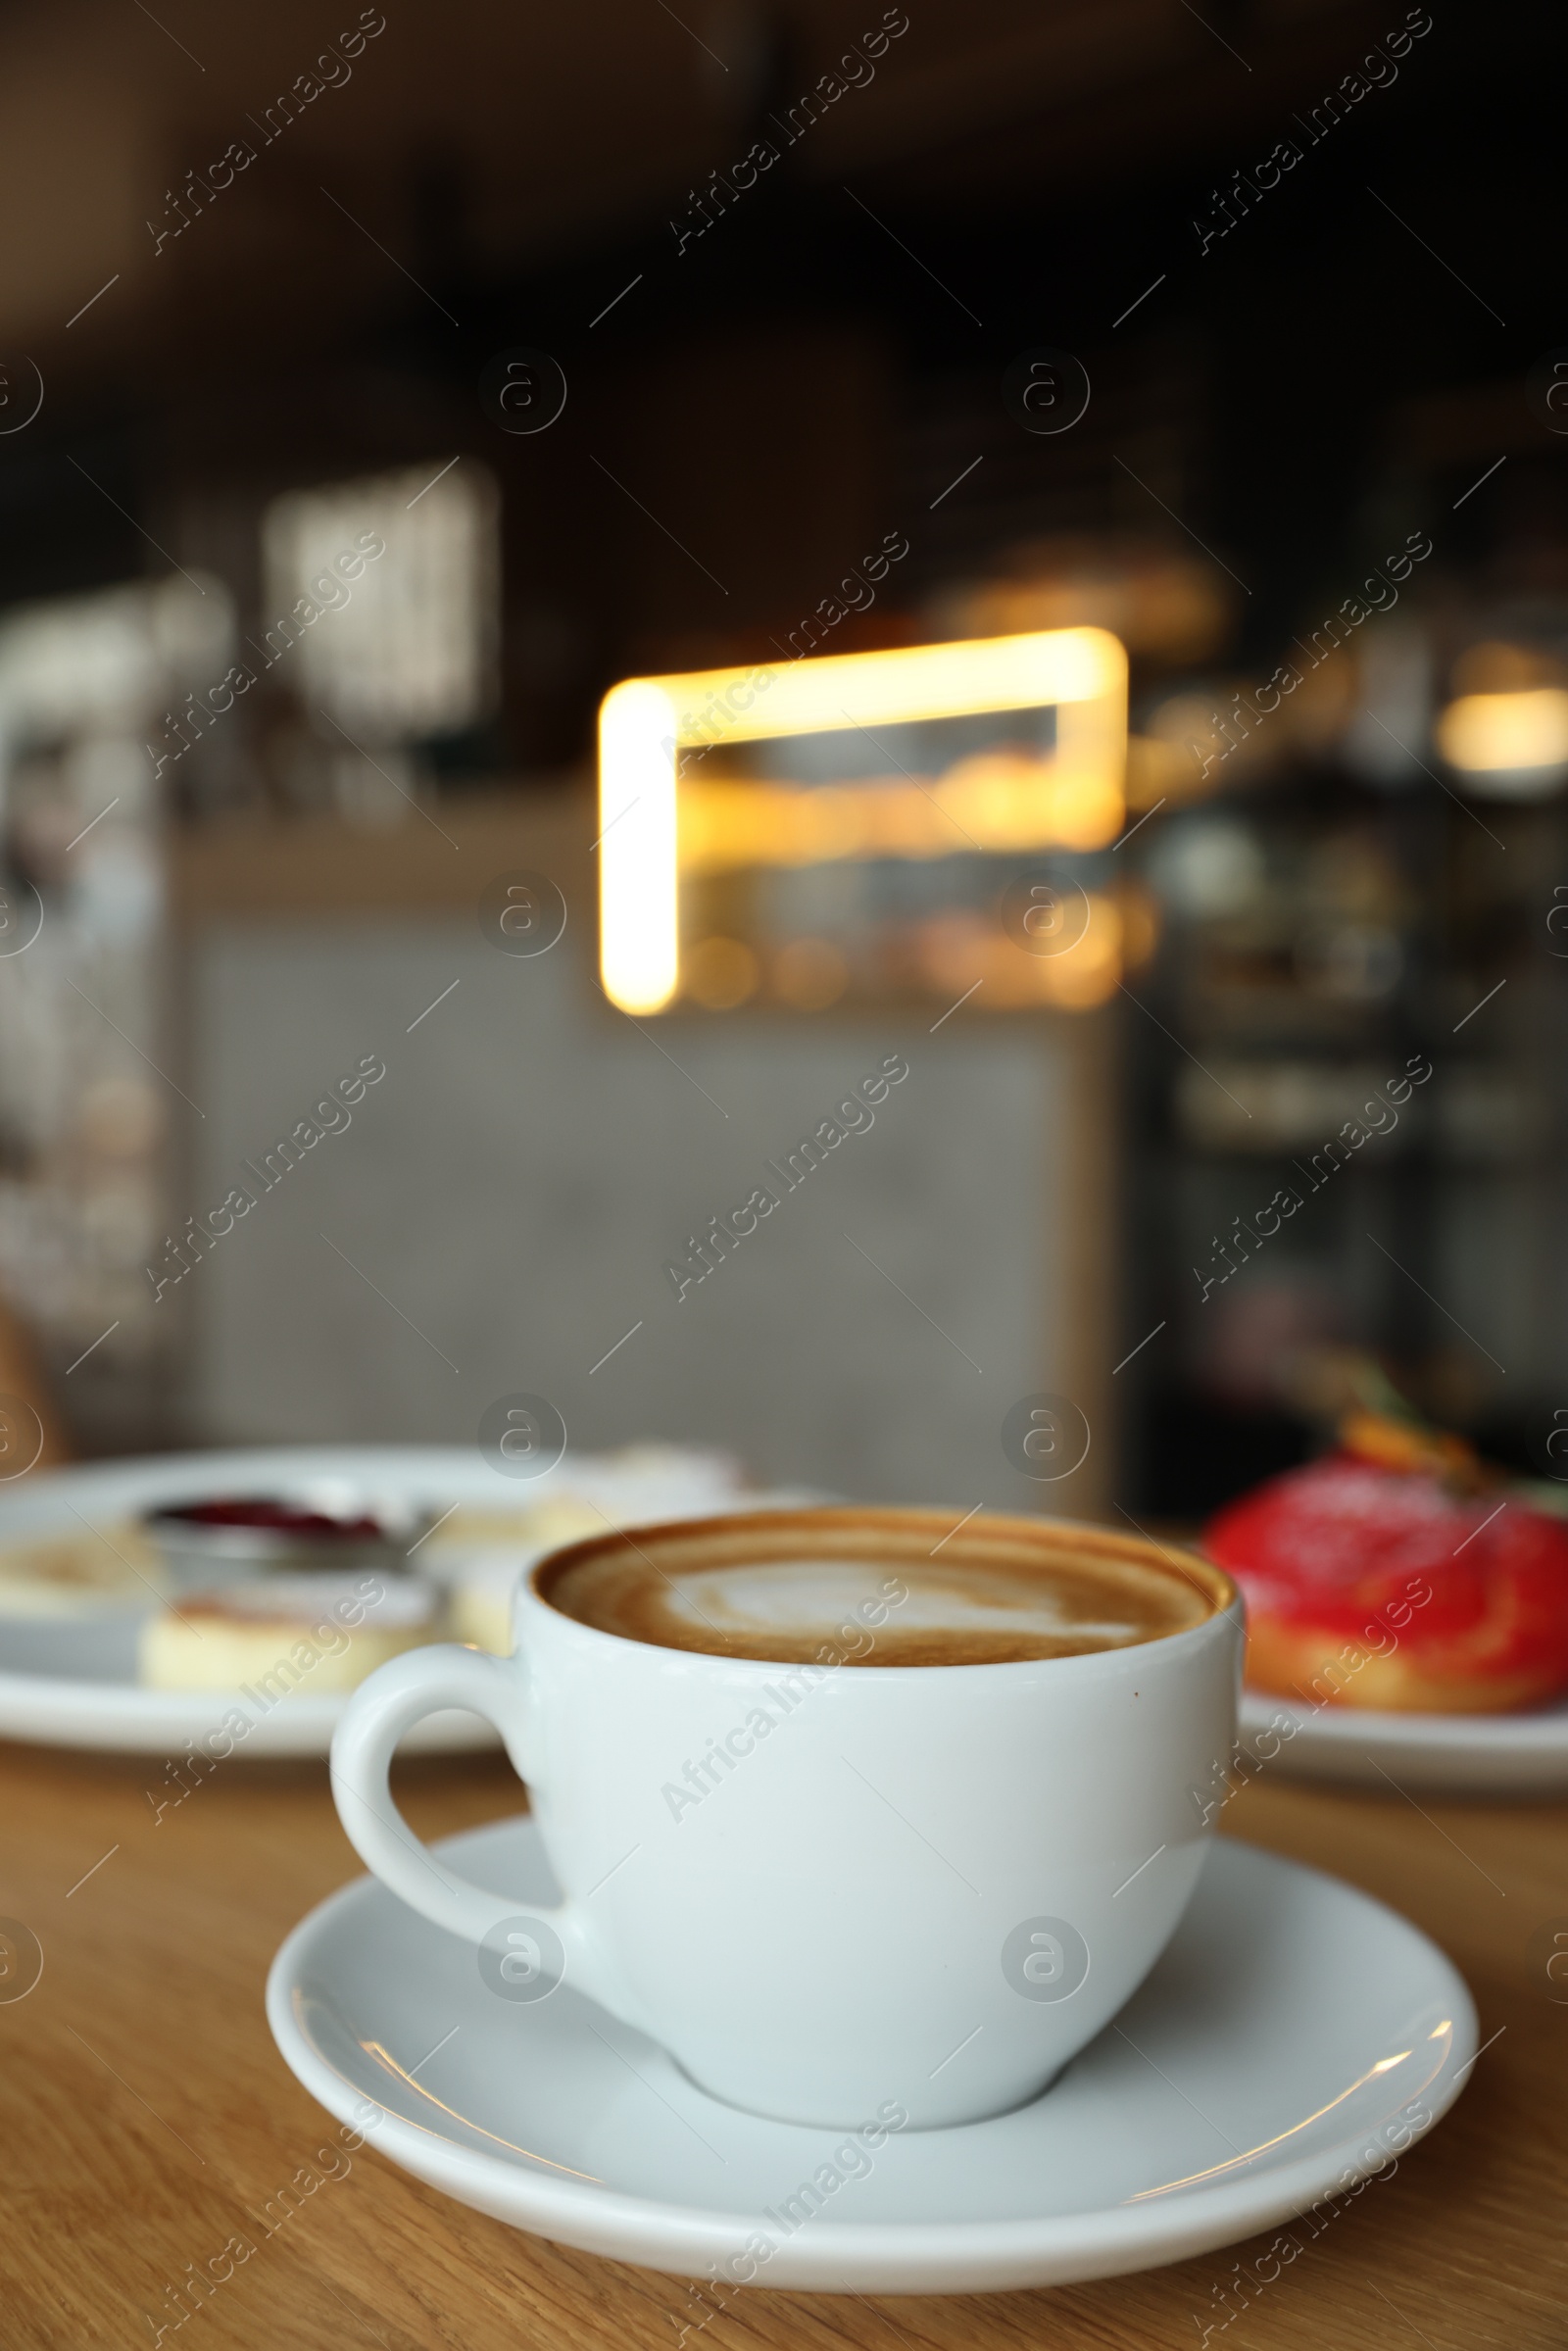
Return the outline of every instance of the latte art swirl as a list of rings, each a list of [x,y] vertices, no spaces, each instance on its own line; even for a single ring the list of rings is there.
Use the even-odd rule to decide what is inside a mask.
[[[849,1542],[826,1513],[794,1513],[787,1530],[737,1517],[715,1527],[646,1531],[633,1547],[609,1537],[576,1546],[540,1570],[540,1592],[557,1610],[604,1633],[656,1646],[777,1662],[831,1661],[860,1667],[971,1665],[1071,1656],[1121,1648],[1188,1630],[1214,1613],[1215,1594],[1200,1566],[1193,1575],[1181,1556],[1071,1529],[1009,1539],[1004,1521],[933,1558],[923,1514],[889,1512],[883,1539],[862,1522]]]

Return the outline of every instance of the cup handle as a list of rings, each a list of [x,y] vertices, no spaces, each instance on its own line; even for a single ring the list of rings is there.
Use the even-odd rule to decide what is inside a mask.
[[[405,1653],[380,1666],[353,1692],[332,1739],[330,1767],[333,1797],[344,1831],[371,1872],[399,1898],[440,1927],[477,1946],[502,1921],[516,1921],[520,1900],[485,1890],[451,1871],[413,1832],[393,1801],[387,1774],[397,1740],[420,1718],[453,1707],[481,1715],[500,1731],[511,1752],[509,1718],[514,1717],[517,1700],[512,1661],[457,1644],[442,1644]],[[575,1904],[525,1904],[527,1917],[545,1923],[561,1940],[565,1972],[582,1984],[590,1969]]]

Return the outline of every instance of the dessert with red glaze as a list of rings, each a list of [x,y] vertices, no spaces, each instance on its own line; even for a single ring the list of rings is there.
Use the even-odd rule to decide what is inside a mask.
[[[1341,1422],[1339,1449],[1318,1461],[1276,1478],[1222,1508],[1205,1529],[1203,1548],[1243,1589],[1249,1615],[1248,1683],[1255,1689],[1306,1703],[1435,1713],[1509,1712],[1544,1703],[1568,1688],[1568,1525],[1532,1505],[1527,1494],[1487,1478],[1464,1443],[1400,1418],[1362,1410]]]

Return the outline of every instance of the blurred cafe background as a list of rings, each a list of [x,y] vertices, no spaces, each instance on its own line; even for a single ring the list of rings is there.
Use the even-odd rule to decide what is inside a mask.
[[[1559,296],[1561,18],[1340,0],[609,0],[588,14],[390,0],[362,12],[70,0],[0,16],[0,184],[9,230],[0,321],[0,1265],[8,1391],[37,1396],[75,1453],[335,1438],[466,1443],[504,1394],[548,1396],[579,1445],[661,1440],[726,1446],[760,1478],[865,1495],[1185,1520],[1309,1449],[1335,1359],[1369,1350],[1418,1404],[1502,1460],[1549,1474],[1568,1400],[1561,1166],[1568,1032],[1568,324]],[[1014,1408],[1042,1396],[1072,1438],[1046,1478],[1004,1434]],[[1023,637],[1035,685],[996,683]]]

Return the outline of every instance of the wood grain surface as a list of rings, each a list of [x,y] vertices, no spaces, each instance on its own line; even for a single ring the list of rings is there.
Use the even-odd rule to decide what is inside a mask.
[[[0,1999],[0,2120],[4,2351],[185,2342],[284,2351],[673,2351],[694,2311],[683,2281],[549,2245],[449,2201],[363,2147],[265,2239],[254,2217],[337,2132],[276,2055],[263,2016],[263,1983],[273,1950],[304,1912],[359,1870],[330,1805],[324,1764],[233,1765],[155,1821],[145,1789],[162,1788],[162,1764],[0,1745],[1,1910],[38,1938],[44,1972],[25,1998]],[[686,2345],[809,2351],[969,2351],[969,2346],[1197,2347],[1228,2280],[1232,2323],[1209,2338],[1229,2350],[1534,2350],[1565,2343],[1568,2002],[1546,1977],[1544,1931],[1568,1927],[1568,1808],[1385,1799],[1261,1780],[1227,1807],[1224,1830],[1338,1874],[1390,1902],[1425,1929],[1456,1959],[1477,1996],[1485,2050],[1455,2110],[1390,2179],[1372,2183],[1293,2265],[1238,2309],[1237,2269],[1262,2257],[1273,2233],[1181,2265],[1101,2283],[1021,2293],[935,2298],[738,2291]],[[520,1788],[499,1758],[414,1761],[399,1769],[399,1797],[420,1835],[436,1837],[520,1809]],[[176,2327],[189,2302],[170,2295],[238,2233],[257,2251]]]

